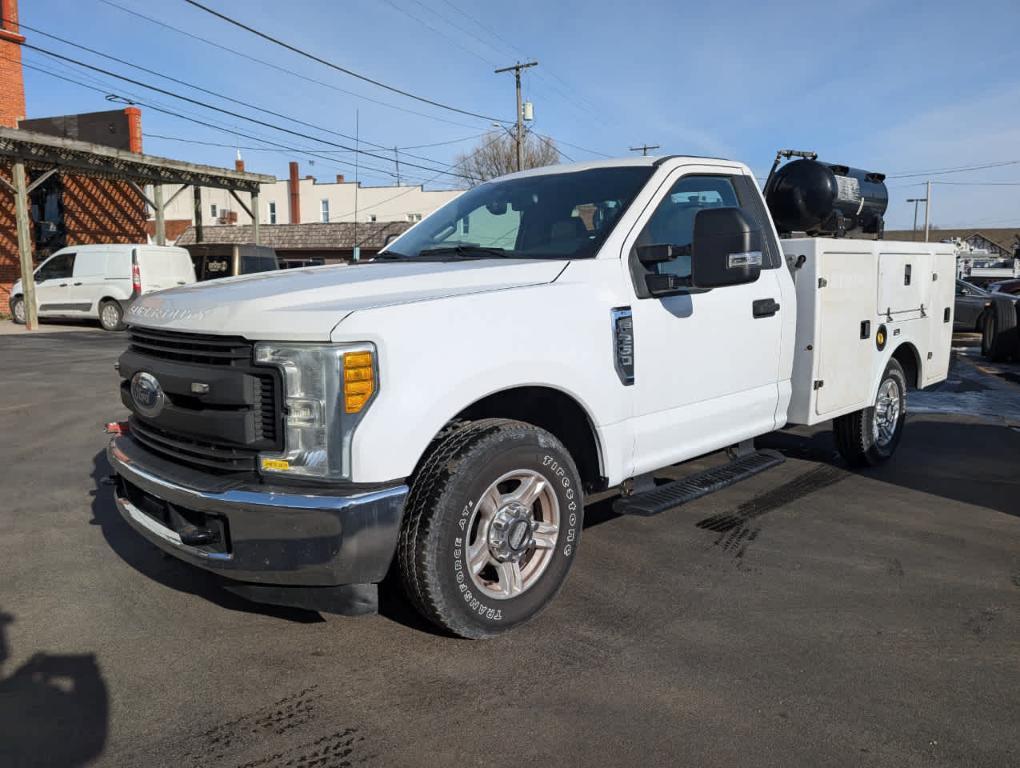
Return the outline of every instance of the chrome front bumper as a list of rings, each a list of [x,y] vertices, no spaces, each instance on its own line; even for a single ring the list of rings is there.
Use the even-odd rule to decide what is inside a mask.
[[[331,493],[313,488],[240,483],[189,469],[155,456],[126,436],[114,437],[107,448],[107,457],[116,477],[116,504],[125,520],[146,539],[180,560],[239,581],[292,586],[327,586],[376,583],[384,578],[394,554],[407,487],[404,483],[376,490]],[[217,545],[193,546],[182,542],[180,529],[168,523],[168,519],[183,521],[206,520],[219,531]],[[160,515],[151,514],[142,507],[160,511]]]

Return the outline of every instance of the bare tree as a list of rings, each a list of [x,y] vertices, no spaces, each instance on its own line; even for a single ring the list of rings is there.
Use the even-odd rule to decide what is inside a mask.
[[[516,171],[516,145],[513,137],[505,133],[490,132],[486,134],[477,146],[469,152],[458,156],[456,162],[456,167],[466,175],[473,177],[472,184],[477,184],[490,179]],[[556,164],[559,160],[559,154],[552,140],[543,138],[534,133],[526,133],[523,151],[523,170]]]

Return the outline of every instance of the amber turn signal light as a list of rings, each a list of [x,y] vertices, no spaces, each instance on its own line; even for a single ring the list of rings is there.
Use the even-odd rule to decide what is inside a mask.
[[[369,352],[350,352],[343,355],[343,388],[344,412],[348,414],[359,413],[374,393],[375,389],[375,372],[373,354]]]

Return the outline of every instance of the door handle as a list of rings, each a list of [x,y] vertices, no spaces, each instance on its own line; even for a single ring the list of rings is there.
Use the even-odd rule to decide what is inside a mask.
[[[69,285],[66,283],[60,283],[58,287],[66,287]]]
[[[76,282],[72,284],[75,286],[81,286],[82,284],[82,282]]]
[[[753,301],[752,308],[754,318],[759,318],[773,316],[779,311],[780,305],[772,298],[762,299]]]

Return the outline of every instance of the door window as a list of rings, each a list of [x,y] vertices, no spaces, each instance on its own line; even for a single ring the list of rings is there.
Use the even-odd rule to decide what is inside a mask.
[[[692,243],[694,222],[697,212],[706,208],[739,207],[738,197],[730,176],[703,176],[693,175],[684,177],[677,181],[660,203],[637,239],[637,246],[660,244],[690,248]],[[691,256],[689,252],[670,261],[655,265],[654,269],[660,274],[671,274],[686,278],[691,276]]]
[[[55,279],[64,279],[72,276],[75,257],[75,253],[63,253],[53,257],[42,265],[36,273],[35,278],[37,282]]]

